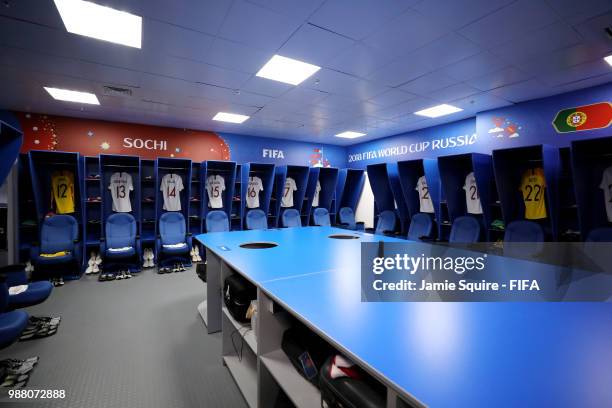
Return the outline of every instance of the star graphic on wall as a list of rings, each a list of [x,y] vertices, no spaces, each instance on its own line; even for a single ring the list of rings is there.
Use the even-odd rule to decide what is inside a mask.
[[[37,138],[35,141],[34,139],[34,144],[38,145],[39,143],[40,145],[40,142]]]
[[[38,127],[36,126],[35,126],[31,129],[34,131],[38,131]]]
[[[94,132],[90,130],[87,132],[87,136],[90,137],[94,136]]]
[[[108,150],[110,148],[110,144],[109,143],[105,141],[106,142],[101,143],[100,147],[104,150]]]
[[[174,155],[175,154],[170,154],[170,158],[171,156],[173,159]]]
[[[175,148],[175,150],[177,153],[180,152],[180,148],[176,147],[178,148]]]

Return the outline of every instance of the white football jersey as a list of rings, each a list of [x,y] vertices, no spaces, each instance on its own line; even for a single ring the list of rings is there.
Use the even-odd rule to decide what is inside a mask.
[[[319,203],[319,195],[321,190],[321,186],[319,181],[317,180],[316,188],[314,194],[312,204],[313,207],[318,207]]]
[[[433,203],[431,199],[425,176],[422,176],[418,179],[415,191],[416,189],[419,195],[420,207],[420,212],[427,213],[434,213]]]
[[[602,180],[599,187],[603,190],[604,194],[605,204],[608,221],[612,223],[612,166],[605,169],[603,173]]]
[[[112,173],[108,188],[111,192],[112,202],[112,210],[116,212],[131,212],[132,210],[130,199],[130,192],[134,189],[131,175],[128,173],[122,172]]]
[[[294,203],[293,202],[293,192],[297,190],[297,186],[294,179],[287,177],[284,185],[282,198],[281,203],[281,207],[293,207]]]
[[[465,191],[466,196],[466,200],[467,212],[473,214],[482,214],[483,212],[478,190],[475,177],[473,172],[471,172],[466,176],[465,183],[463,187]]]
[[[212,175],[207,178],[206,184],[206,188],[209,200],[208,205],[211,208],[217,209],[223,207],[223,192],[225,189],[225,185],[224,178],[219,175]]]
[[[180,193],[184,188],[181,176],[174,174],[170,173],[163,176],[161,182],[160,186],[160,190],[163,196],[163,209],[167,211],[181,211],[181,206]]]
[[[247,190],[246,204],[248,208],[257,208],[260,206],[259,199],[259,195],[260,191],[264,191],[262,180],[258,177],[249,177],[248,185]]]

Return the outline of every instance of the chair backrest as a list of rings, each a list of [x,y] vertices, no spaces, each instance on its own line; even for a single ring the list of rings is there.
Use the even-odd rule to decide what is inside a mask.
[[[472,243],[480,241],[481,231],[481,224],[475,217],[469,216],[462,216],[455,219],[452,226],[449,239],[449,242],[454,243]]]
[[[416,213],[411,219],[407,237],[409,240],[418,241],[422,237],[433,238],[433,222],[432,217],[425,213]]]
[[[349,207],[342,207],[339,211],[339,219],[341,224],[345,224],[348,228],[352,229],[356,229],[356,224],[354,211]]]
[[[250,230],[254,230],[267,229],[268,225],[267,224],[267,220],[266,215],[264,211],[260,209],[252,209],[247,212],[245,222],[246,220],[246,227]]]
[[[159,228],[162,245],[170,245],[185,242],[186,232],[186,226],[185,219],[182,213],[178,212],[167,212],[162,214],[159,220]]]
[[[591,230],[586,238],[585,242],[612,242],[612,228],[606,227],[598,228]]]
[[[74,242],[78,237],[78,223],[74,217],[67,215],[54,215],[43,220],[41,228],[40,247],[41,253],[53,253],[68,250],[73,250],[74,246]]]
[[[531,245],[504,245],[504,255],[520,257],[521,258],[529,257],[538,254],[543,248],[543,244],[540,244],[544,241],[545,237],[544,231],[540,224],[530,221],[522,220],[520,221],[514,221],[508,224],[506,227],[504,235],[504,242],[513,243],[534,243]]]
[[[314,225],[321,226],[331,226],[331,223],[329,213],[327,209],[320,207],[318,207],[314,209],[313,214],[313,221]]]
[[[282,225],[285,227],[301,227],[301,222],[299,210],[290,208],[283,211],[282,216]]]
[[[396,220],[396,216],[395,212],[388,210],[380,212],[379,217],[375,231],[375,234],[384,234],[385,231],[393,232],[395,230]]]
[[[209,211],[206,217],[206,232],[222,232],[229,231],[229,221],[227,215],[224,211],[218,210],[212,210],[214,211]]]
[[[136,222],[133,216],[127,213],[116,213],[109,216],[107,219],[105,227],[105,235],[107,246],[108,248],[112,248],[135,247],[136,229]]]

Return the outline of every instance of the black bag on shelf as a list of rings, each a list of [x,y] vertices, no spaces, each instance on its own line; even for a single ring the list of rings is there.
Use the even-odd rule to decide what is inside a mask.
[[[301,323],[295,321],[292,326],[283,333],[281,347],[283,351],[287,356],[294,367],[303,377],[315,385],[318,385],[318,373],[328,357],[337,352],[325,341]]]
[[[196,265],[196,272],[199,277],[203,282],[207,282],[207,266],[206,262],[201,262]]]
[[[350,407],[359,408],[386,408],[386,391],[384,386],[360,370],[361,378],[359,379],[347,377],[331,378],[330,374],[333,356],[332,355],[325,363],[321,369],[319,377],[319,384],[321,392],[321,406],[328,408],[346,408]]]
[[[257,299],[257,294],[256,287],[241,276],[237,274],[233,274],[225,279],[223,292],[224,302],[231,315],[238,321],[242,323],[246,323],[250,320],[245,316],[250,305],[251,301]]]

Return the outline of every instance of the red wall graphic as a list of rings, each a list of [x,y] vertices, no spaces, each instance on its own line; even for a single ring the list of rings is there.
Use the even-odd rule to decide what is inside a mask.
[[[26,113],[16,113],[20,121],[24,134],[24,141],[21,151],[26,152],[33,150],[50,150],[78,152],[87,156],[96,156],[100,154],[122,154],[139,156],[144,159],[153,159],[160,157],[188,158],[195,161],[214,160],[229,160],[231,155],[230,148],[224,139],[212,132],[190,130],[115,122]]]

